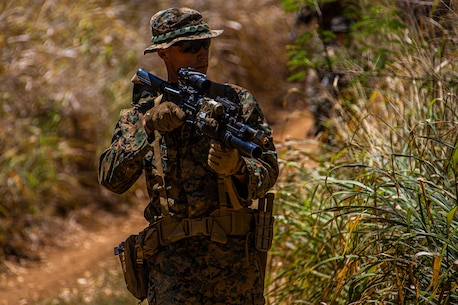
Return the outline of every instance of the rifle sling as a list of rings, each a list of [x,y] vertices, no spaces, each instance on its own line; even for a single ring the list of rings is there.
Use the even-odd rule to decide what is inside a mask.
[[[225,176],[224,178],[225,188],[229,196],[232,207],[235,210],[239,210],[243,208],[241,205],[237,195],[235,189],[231,176]]]
[[[164,217],[169,215],[167,195],[165,181],[165,176],[163,167],[163,163],[160,144],[161,145],[162,136],[159,131],[155,130],[154,135],[155,137],[153,143],[154,154],[156,161],[156,166],[157,174],[156,178],[159,185],[158,188],[160,198],[161,211]],[[159,95],[154,101],[155,107],[159,105],[163,95]]]

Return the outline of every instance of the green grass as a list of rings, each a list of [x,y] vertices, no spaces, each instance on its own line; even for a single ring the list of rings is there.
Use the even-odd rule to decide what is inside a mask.
[[[215,17],[215,22],[224,25],[223,19],[239,19],[242,24],[232,24],[225,33],[226,40],[215,51],[218,58],[230,58],[234,62],[214,61],[214,68],[221,72],[217,80],[233,80],[263,93],[263,97],[272,102],[281,94],[283,77],[301,81],[310,70],[325,71],[330,67],[343,74],[346,84],[334,101],[323,142],[306,141],[286,144],[279,152],[282,174],[276,186],[276,236],[270,259],[267,293],[269,304],[457,304],[458,241],[457,192],[456,178],[458,159],[457,146],[457,27],[457,11],[448,9],[443,17],[434,20],[427,15],[420,24],[412,23],[411,14],[403,15],[388,1],[352,1],[359,10],[360,22],[354,24],[349,45],[337,48],[333,54],[324,53],[318,33],[306,31],[289,50],[291,74],[287,74],[277,61],[282,58],[285,39],[269,37],[282,23],[272,15],[272,10],[261,11],[257,18],[250,18],[252,11],[237,12],[226,8],[227,18]],[[0,191],[2,198],[0,205],[0,257],[19,258],[34,256],[25,250],[31,227],[55,217],[65,217],[83,205],[94,202],[101,208],[113,209],[122,198],[109,195],[99,188],[95,176],[98,155],[108,142],[119,110],[129,105],[131,85],[125,80],[138,66],[152,64],[133,51],[143,49],[148,29],[140,30],[140,20],[148,20],[154,8],[132,1],[92,1],[55,3],[47,1],[31,7],[25,0],[14,3],[2,4],[0,44],[3,51],[0,65],[2,134],[0,138]],[[83,280],[76,286],[40,304],[137,304],[126,289],[120,271],[115,268]],[[241,47],[228,56],[225,44],[235,41]],[[203,4],[197,8],[211,11],[219,3]],[[308,1],[284,1],[290,9]],[[316,166],[304,165],[311,159]],[[245,31],[235,30],[241,25]],[[233,62],[241,63],[241,70]]]
[[[338,50],[335,60],[346,54],[345,62],[333,61],[353,77],[340,93],[331,112],[330,134],[334,137],[332,149],[322,146],[321,157],[313,156],[319,165],[314,169],[300,167],[301,154],[289,152],[281,157],[287,175],[276,185],[278,222],[274,248],[272,252],[269,292],[272,304],[317,304],[321,302],[330,304],[456,304],[458,250],[456,246],[458,225],[457,209],[456,162],[458,87],[456,80],[456,29],[451,29],[427,19],[426,28],[421,31],[404,19],[388,20],[399,15],[381,1],[361,7],[368,18],[372,13],[383,11],[387,14],[365,19],[355,27],[363,29],[354,34],[351,47]],[[449,10],[445,17],[448,22],[457,21],[457,12]],[[385,56],[381,65],[379,44]]]

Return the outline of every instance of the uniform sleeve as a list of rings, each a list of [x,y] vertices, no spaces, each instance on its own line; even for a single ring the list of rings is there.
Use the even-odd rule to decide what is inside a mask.
[[[132,186],[142,173],[143,167],[143,158],[148,151],[152,148],[148,142],[146,131],[145,133],[139,112],[133,109],[127,109],[121,111],[112,139],[111,144],[101,155],[99,163],[98,175],[99,183],[110,191],[117,193],[122,193],[128,190]]]
[[[244,187],[239,185],[238,190],[240,195],[243,199],[250,200],[261,197],[272,188],[278,178],[279,172],[277,155],[273,141],[268,146],[264,148],[264,152],[260,158],[255,158],[243,157],[246,165],[249,176],[248,184]],[[251,93],[247,90],[240,87],[236,87],[241,103],[243,107],[243,115],[246,123],[253,128],[264,131],[266,135],[271,136],[272,132],[260,107]]]

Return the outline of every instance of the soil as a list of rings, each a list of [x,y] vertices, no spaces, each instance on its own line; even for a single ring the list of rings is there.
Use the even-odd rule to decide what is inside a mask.
[[[99,212],[88,219],[88,222],[77,225],[70,229],[63,235],[69,236],[69,240],[63,241],[59,247],[44,247],[39,262],[29,262],[22,266],[9,264],[9,274],[6,278],[2,278],[2,285],[0,289],[0,305],[18,305],[33,304],[33,301],[45,298],[56,297],[59,293],[67,288],[76,286],[78,282],[103,269],[113,266],[119,267],[117,259],[113,254],[113,248],[129,235],[141,231],[147,224],[143,216],[142,210],[134,210],[128,215],[114,215],[107,212]]]
[[[100,271],[111,267],[119,269],[119,262],[113,254],[113,247],[130,235],[141,231],[147,224],[143,217],[143,208],[139,207],[128,214],[122,215],[115,215],[105,212],[90,212],[87,222],[81,222],[69,229],[70,233],[65,235],[70,236],[66,242],[62,242],[60,247],[44,247],[39,261],[18,265],[8,263],[9,271],[8,275],[2,274],[0,280],[0,305],[18,305],[33,304],[36,300],[55,297],[62,291],[76,286],[87,277]],[[306,111],[287,111],[280,110],[277,116],[285,118],[273,126],[275,141],[279,143],[294,139],[304,139],[313,121],[311,115]]]

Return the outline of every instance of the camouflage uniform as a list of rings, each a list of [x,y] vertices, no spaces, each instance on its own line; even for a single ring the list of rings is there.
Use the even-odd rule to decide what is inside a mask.
[[[261,270],[257,251],[254,247],[252,236],[229,236],[226,243],[215,242],[204,236],[196,236],[181,240],[161,249],[148,263],[150,269],[148,299],[149,304],[264,304]],[[174,130],[163,134],[161,146],[162,158],[169,211],[175,218],[197,218],[209,216],[214,211],[220,209],[217,176],[207,163],[210,140],[197,134],[195,126],[185,124]],[[139,106],[130,109],[122,110],[112,138],[111,146],[101,154],[99,169],[99,181],[106,188],[116,193],[121,193],[129,189],[144,171],[150,201],[145,210],[145,218],[152,223],[161,215],[160,198],[156,176],[157,172],[156,168],[159,158],[154,155],[152,145],[142,125],[143,107]],[[277,156],[272,144],[259,159],[243,157],[249,176],[248,185],[242,185],[233,179],[242,206],[248,207],[252,200],[264,195],[275,184],[278,174]],[[243,88],[231,85],[236,91],[243,106],[243,115],[246,124],[270,134],[271,131],[259,106],[250,92]]]

